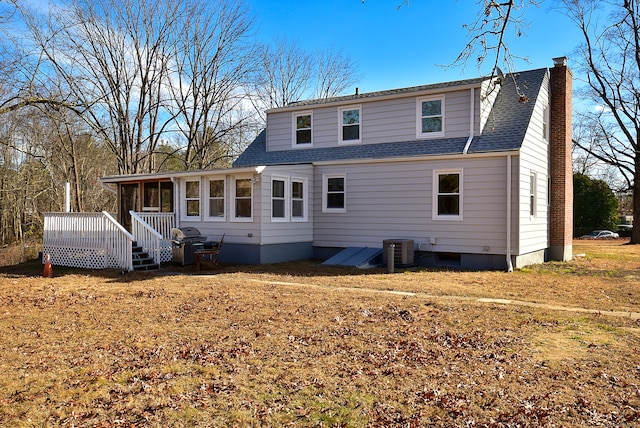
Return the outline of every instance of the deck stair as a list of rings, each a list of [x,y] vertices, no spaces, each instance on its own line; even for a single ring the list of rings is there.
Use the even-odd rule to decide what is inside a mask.
[[[150,257],[148,253],[143,250],[143,248],[137,245],[137,242],[132,242],[132,257],[133,267],[134,271],[141,271],[156,270],[160,268],[159,264],[154,261],[152,257]]]

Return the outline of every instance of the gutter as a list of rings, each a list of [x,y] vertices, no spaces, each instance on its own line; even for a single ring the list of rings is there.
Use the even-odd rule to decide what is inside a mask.
[[[171,179],[172,181],[177,178],[184,178],[201,176],[205,175],[224,174],[254,173],[261,174],[267,166],[258,166],[256,167],[222,168],[218,169],[202,170],[186,171],[166,173],[135,174],[103,177],[99,180],[104,183],[115,183],[135,181],[140,181],[156,179]]]

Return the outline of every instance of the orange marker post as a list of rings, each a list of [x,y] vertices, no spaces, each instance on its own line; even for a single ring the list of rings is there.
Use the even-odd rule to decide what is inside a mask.
[[[53,272],[50,255],[48,254],[47,253],[45,260],[45,262],[43,276],[48,278],[52,278],[53,276]]]

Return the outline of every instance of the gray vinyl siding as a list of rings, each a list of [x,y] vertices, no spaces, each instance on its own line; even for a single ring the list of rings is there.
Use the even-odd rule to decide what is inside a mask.
[[[232,221],[234,199],[233,184],[233,174],[218,174],[214,175],[204,173],[199,177],[180,178],[176,180],[175,204],[176,210],[176,216],[179,227],[196,227],[202,235],[207,236],[208,240],[216,241],[224,234],[226,243],[257,244],[260,239],[260,225],[257,220],[256,209],[260,202],[260,197],[256,193],[256,187],[254,183],[253,190],[252,209],[253,217],[252,221],[246,222]],[[206,218],[205,211],[208,203],[205,191],[209,179],[225,179],[225,220],[211,220]],[[182,202],[184,197],[181,183],[185,180],[189,181],[200,180],[201,193],[200,198],[200,209],[201,215],[199,220],[182,218],[181,212],[184,208]],[[252,175],[243,174],[237,177],[247,178]]]
[[[313,241],[313,200],[311,194],[313,187],[312,165],[289,166],[269,167],[261,174],[259,192],[262,196],[259,204],[256,208],[260,214],[260,218],[262,233],[260,244],[263,245],[308,242]],[[284,179],[290,187],[292,179],[301,179],[306,180],[306,208],[307,215],[305,220],[291,220],[290,217],[284,220],[272,220],[272,179]],[[285,204],[290,205],[290,201],[288,197]]]
[[[543,134],[543,123],[544,107],[549,104],[549,84],[547,75],[540,91],[521,151],[520,184],[520,231],[518,244],[520,253],[524,254],[548,248],[548,213],[549,145]],[[532,218],[530,214],[529,188],[531,171],[536,174],[537,181],[536,185],[537,193],[536,216]]]
[[[381,248],[384,239],[413,239],[418,249],[439,252],[506,254],[506,156],[495,157],[423,161],[378,163],[316,167],[314,195],[314,245],[324,247],[339,247],[360,246]],[[463,221],[432,220],[433,173],[435,169],[463,169]],[[323,174],[346,173],[346,213],[322,213],[322,186]],[[434,239],[436,244],[430,245]]]
[[[312,165],[291,166],[266,167],[262,174],[247,174],[235,175],[230,173],[213,175],[204,173],[199,177],[189,177],[189,181],[200,180],[201,186],[201,215],[200,220],[186,220],[180,216],[182,194],[181,179],[177,180],[176,189],[181,189],[175,192],[178,222],[180,227],[195,227],[210,240],[218,240],[221,235],[225,233],[225,242],[235,244],[258,245],[304,242],[312,242],[313,202],[311,195],[313,182]],[[278,177],[303,179],[307,180],[307,217],[306,221],[271,222],[271,180],[274,175]],[[233,188],[233,177],[242,178],[253,178],[252,197],[252,219],[248,221],[239,221],[233,218],[234,193]],[[225,189],[226,197],[225,204],[226,214],[224,220],[211,220],[206,218],[205,211],[207,202],[205,190],[209,179],[221,179],[225,178]]]
[[[361,144],[374,144],[398,141],[410,141],[416,139],[417,119],[417,96],[381,100],[371,100],[350,105],[361,105]],[[445,105],[445,138],[465,137],[469,135],[471,112],[471,91],[467,89],[444,93]],[[321,107],[313,109],[312,138],[312,148],[334,147],[338,145],[340,128],[339,113],[340,106]],[[293,112],[289,111],[277,112],[268,113],[267,122],[267,151],[292,150],[293,130]],[[474,95],[474,128],[478,128],[480,90],[476,89]],[[308,107],[299,111],[310,111],[309,105]],[[302,151],[310,146],[298,147]]]

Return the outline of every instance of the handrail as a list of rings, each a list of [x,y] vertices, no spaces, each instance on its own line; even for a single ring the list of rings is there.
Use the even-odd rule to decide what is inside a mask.
[[[167,213],[151,212],[136,212],[137,215],[148,224],[151,228],[155,230],[161,234],[163,239],[167,240],[171,240],[171,230],[175,225],[175,214],[172,212]]]
[[[115,228],[119,230],[119,232],[132,241],[135,240],[134,236],[125,229],[119,222],[115,220],[111,214],[105,211],[102,211],[103,216],[111,222]]]
[[[154,262],[159,264],[161,261],[161,243],[163,236],[158,232],[134,211],[130,209],[129,213],[132,219],[132,228],[133,234],[138,243],[143,249],[145,251],[149,253],[153,253]]]
[[[105,234],[105,249],[107,250],[107,254],[116,259],[118,263],[129,271],[133,271],[132,248],[132,242],[136,239],[127,230],[106,211],[102,211],[103,217],[109,225],[113,228],[116,235],[125,236],[126,240],[116,239],[119,238],[108,233]]]

